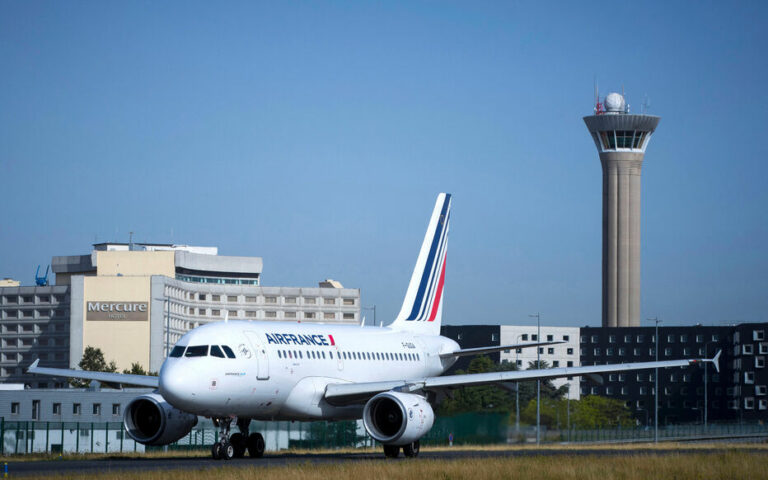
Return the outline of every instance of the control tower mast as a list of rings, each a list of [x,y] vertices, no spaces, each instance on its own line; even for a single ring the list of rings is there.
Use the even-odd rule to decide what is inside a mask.
[[[609,327],[640,326],[640,251],[641,169],[647,145],[660,120],[658,116],[631,114],[622,94],[609,93],[602,104],[597,98],[594,115],[583,117],[598,150],[603,171],[602,234],[602,326]]]

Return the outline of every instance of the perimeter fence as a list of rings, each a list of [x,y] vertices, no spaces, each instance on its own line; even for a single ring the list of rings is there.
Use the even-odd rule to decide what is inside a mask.
[[[208,448],[218,439],[218,431],[210,421],[201,421],[188,435],[166,447],[146,447],[130,438],[126,433],[122,422],[32,422],[6,421],[0,417],[0,455],[35,453],[102,453],[139,452],[161,450],[199,450]],[[360,421],[325,422],[286,422],[251,422],[250,432],[259,432],[264,436],[267,451],[288,449],[326,449],[371,447],[377,444],[366,432]],[[525,426],[518,429],[508,424],[508,416],[503,414],[463,414],[451,417],[438,417],[429,433],[421,438],[422,445],[485,445],[536,442],[535,427]],[[541,439],[542,443],[594,443],[643,442],[654,441],[654,428],[631,428],[542,430]],[[768,426],[757,424],[718,424],[705,427],[701,425],[678,425],[659,428],[659,440],[684,440],[736,438],[768,438]]]

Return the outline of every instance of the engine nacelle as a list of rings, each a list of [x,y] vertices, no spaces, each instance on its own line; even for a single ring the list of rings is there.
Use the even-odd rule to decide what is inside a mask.
[[[125,409],[124,418],[125,429],[129,436],[141,444],[154,446],[166,445],[178,440],[188,434],[197,423],[197,416],[179,410],[172,406],[158,393],[148,393],[140,396],[131,401]]]
[[[363,416],[364,427],[374,439],[384,444],[393,445],[406,445],[417,440],[426,434],[431,428],[434,422],[434,413],[429,403],[420,395],[390,391],[379,394],[370,399],[364,407]]]

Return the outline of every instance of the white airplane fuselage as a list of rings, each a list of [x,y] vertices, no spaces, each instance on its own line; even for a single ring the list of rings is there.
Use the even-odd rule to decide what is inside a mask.
[[[182,347],[209,346],[205,356],[184,356],[167,358],[160,371],[159,393],[174,407],[193,414],[211,417],[245,417],[260,420],[326,420],[356,419],[361,417],[362,405],[342,406],[329,405],[323,397],[327,384],[372,382],[408,378],[420,378],[440,375],[455,362],[455,358],[440,359],[439,354],[455,351],[460,348],[453,340],[437,335],[424,335],[378,327],[343,326],[322,324],[245,321],[229,321],[207,324],[189,332],[177,342],[176,353]],[[212,356],[212,345],[230,348],[236,358]]]

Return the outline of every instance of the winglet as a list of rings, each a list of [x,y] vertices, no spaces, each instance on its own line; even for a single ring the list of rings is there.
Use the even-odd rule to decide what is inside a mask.
[[[27,369],[27,371],[28,373],[37,368],[39,362],[39,358],[37,358]]]
[[[715,367],[717,372],[719,373],[720,372],[719,365],[719,359],[722,352],[722,350],[718,350],[718,351],[711,361]]]

